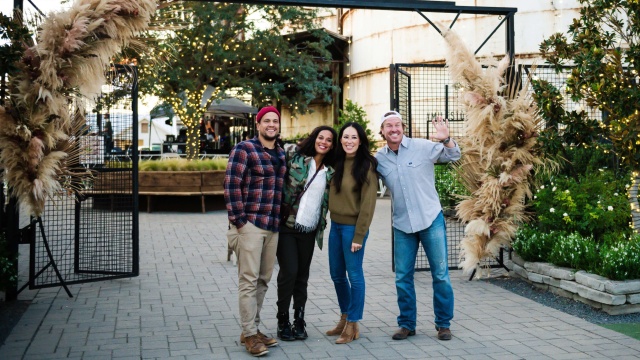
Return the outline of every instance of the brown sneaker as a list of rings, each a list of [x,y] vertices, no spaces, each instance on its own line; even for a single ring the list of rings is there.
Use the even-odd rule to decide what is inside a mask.
[[[403,340],[407,339],[408,336],[413,336],[416,334],[415,330],[411,330],[401,327],[393,334],[392,339],[395,340]]]
[[[272,347],[278,345],[278,343],[276,339],[269,337],[262,333],[258,330],[257,334],[261,341],[268,347]],[[245,344],[245,338],[243,333],[241,333],[240,340],[241,344]]]
[[[452,334],[449,328],[437,328],[438,332],[437,337],[439,340],[445,340],[443,341],[450,340],[451,340],[452,336]]]
[[[260,339],[258,334],[256,334],[245,338],[245,348],[252,356],[257,357],[267,354],[269,351],[265,345]]]

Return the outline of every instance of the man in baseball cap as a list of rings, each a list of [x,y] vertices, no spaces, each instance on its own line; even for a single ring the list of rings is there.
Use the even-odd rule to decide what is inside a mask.
[[[275,263],[280,223],[280,211],[286,167],[284,150],[276,143],[280,128],[280,113],[273,105],[261,108],[256,117],[257,137],[239,143],[231,150],[224,183],[224,193],[230,226],[227,236],[230,247],[237,255],[239,295],[239,307],[242,330],[240,341],[252,356],[261,356],[268,353],[268,347],[277,345],[277,341],[259,331],[261,309]]]
[[[397,298],[400,314],[397,319],[399,328],[391,338],[395,340],[403,340],[415,334],[417,314],[416,296],[414,282],[415,263],[418,248],[421,243],[429,261],[433,283],[435,322],[438,340],[451,340],[450,321],[453,317],[454,303],[454,296],[448,271],[448,261],[445,222],[435,185],[434,163],[456,161],[461,157],[460,148],[449,136],[448,122],[441,117],[436,117],[432,122],[436,131],[431,140],[409,138],[404,135],[404,125],[401,114],[395,111],[387,111],[380,117],[380,131],[387,144],[375,155],[378,162],[377,169],[392,195],[394,250]]]

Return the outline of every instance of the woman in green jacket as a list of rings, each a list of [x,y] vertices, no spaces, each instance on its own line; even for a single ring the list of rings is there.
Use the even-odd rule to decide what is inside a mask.
[[[277,279],[278,286],[277,315],[278,320],[277,335],[281,340],[288,341],[297,339],[303,340],[308,337],[305,327],[304,312],[307,296],[307,289],[310,267],[316,242],[322,250],[323,233],[326,226],[326,217],[328,206],[329,187],[334,171],[332,167],[335,159],[334,151],[337,132],[329,126],[319,126],[305,139],[298,144],[297,149],[295,145],[286,146],[288,174],[285,178],[285,186],[281,212],[282,219],[277,250],[277,257],[280,268]],[[293,297],[294,322],[292,327],[289,316],[289,308]]]

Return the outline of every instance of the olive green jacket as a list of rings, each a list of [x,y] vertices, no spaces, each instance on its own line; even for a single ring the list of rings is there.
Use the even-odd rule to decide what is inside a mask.
[[[285,146],[287,162],[287,175],[285,179],[283,200],[283,204],[289,205],[291,209],[288,219],[282,219],[288,228],[295,228],[295,217],[297,213],[299,205],[299,198],[297,203],[293,204],[297,197],[304,189],[307,182],[313,175],[309,173],[311,157],[304,156],[297,152],[295,146]],[[321,205],[321,211],[315,238],[319,248],[322,249],[323,243],[323,235],[327,224],[326,217],[328,209],[329,186],[335,170],[331,167],[327,166],[326,177],[326,185]]]

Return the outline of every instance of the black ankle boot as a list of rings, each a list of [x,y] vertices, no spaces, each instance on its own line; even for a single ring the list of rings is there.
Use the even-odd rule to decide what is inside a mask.
[[[304,307],[300,308],[296,308],[294,312],[293,335],[297,340],[304,340],[308,338],[307,330],[305,329],[306,323],[304,320]]]
[[[277,315],[278,322],[277,329],[277,337],[284,341],[291,341],[296,340],[292,333],[292,329],[291,324],[289,320],[289,311],[286,312],[278,312]]]

